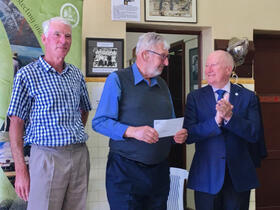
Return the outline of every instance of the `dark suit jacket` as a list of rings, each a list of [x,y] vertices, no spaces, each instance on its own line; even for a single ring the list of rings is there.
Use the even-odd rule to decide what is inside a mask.
[[[259,136],[259,140],[258,141],[254,143],[248,142],[248,149],[252,159],[254,163],[256,168],[260,168],[261,166],[261,161],[265,158],[267,157],[267,151],[265,141],[264,130],[262,118],[261,106],[260,102],[259,97],[257,97],[258,101],[258,108],[260,115],[261,120],[261,124]],[[236,84],[239,86],[245,88],[242,84]]]
[[[188,95],[185,113],[184,128],[188,129],[188,135],[187,144],[195,143],[195,149],[196,149],[190,170],[188,181],[188,187],[197,191],[213,194],[217,194],[220,190],[224,182],[225,170],[226,164],[234,187],[237,192],[246,191],[255,188],[259,185],[257,178],[255,166],[248,149],[248,143],[254,143],[258,141],[260,132],[260,118],[257,98],[253,92],[235,85],[231,84],[230,103],[234,106],[232,117],[228,123],[220,127],[216,123],[214,118],[216,113],[215,107],[216,103],[214,93],[211,86],[207,86],[192,92]]]
[[[260,168],[261,166],[261,161],[265,158],[267,157],[267,151],[265,141],[264,133],[264,129],[262,121],[261,107],[260,106],[259,97],[258,99],[258,106],[261,119],[261,126],[260,130],[259,139],[256,143],[248,143],[248,149],[250,153],[252,159],[254,163],[256,168]]]

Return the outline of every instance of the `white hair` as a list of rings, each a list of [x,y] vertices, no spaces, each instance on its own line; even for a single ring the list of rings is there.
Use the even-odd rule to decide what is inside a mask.
[[[163,43],[164,45],[164,49],[169,50],[170,46],[164,38],[164,37],[159,34],[158,34],[154,32],[149,32],[140,36],[137,43],[136,48],[136,55],[140,52],[145,51],[143,50],[148,50],[152,49],[152,47],[160,43]]]
[[[225,50],[224,59],[226,64],[231,67],[232,71],[235,65],[234,60],[231,54],[226,51]]]
[[[218,56],[221,60],[225,66],[229,66],[231,69],[232,71],[235,65],[234,60],[231,54],[228,52],[224,50],[216,50],[209,55],[210,56],[216,56],[216,57]]]
[[[42,23],[43,32],[46,37],[48,36],[48,34],[50,23],[55,22],[60,22],[64,24],[69,26],[71,29],[72,31],[72,26],[67,19],[66,19],[62,17],[54,17],[52,18],[47,20]]]

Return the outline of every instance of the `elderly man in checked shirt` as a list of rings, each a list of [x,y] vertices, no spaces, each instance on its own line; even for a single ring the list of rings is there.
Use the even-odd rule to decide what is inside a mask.
[[[56,17],[43,22],[43,27],[42,42],[45,47],[45,55],[40,57],[37,61],[31,63],[19,70],[14,81],[13,91],[8,113],[11,120],[10,131],[10,139],[15,166],[16,174],[15,188],[17,193],[23,200],[28,201],[28,210],[58,210],[62,209],[73,210],[80,210],[85,209],[89,174],[89,156],[87,147],[85,142],[88,138],[84,128],[88,117],[88,113],[91,108],[84,78],[80,70],[73,65],[63,62],[70,48],[72,39],[71,38],[72,29],[70,24],[64,18]],[[29,164],[29,173],[25,163],[23,153],[23,142],[31,145],[31,154]]]

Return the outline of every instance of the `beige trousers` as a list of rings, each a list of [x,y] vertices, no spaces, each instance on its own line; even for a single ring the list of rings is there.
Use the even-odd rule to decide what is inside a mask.
[[[61,147],[47,147],[32,145],[29,164],[30,178],[30,190],[27,210],[85,210],[86,208],[87,191],[88,187],[89,173],[90,166],[88,150],[86,144],[77,144]]]

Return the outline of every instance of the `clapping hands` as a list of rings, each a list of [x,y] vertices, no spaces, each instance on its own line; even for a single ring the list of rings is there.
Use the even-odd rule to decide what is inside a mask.
[[[223,120],[229,121],[231,119],[232,115],[233,106],[229,101],[229,95],[227,92],[224,97],[220,100],[217,102],[216,107],[216,114],[215,119],[217,123],[217,124],[221,124]]]

